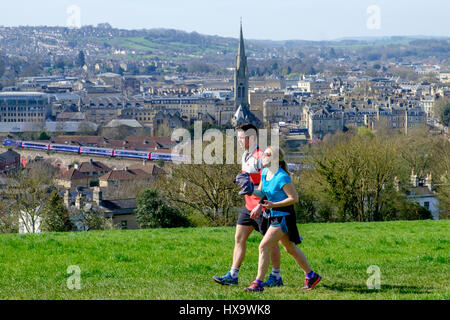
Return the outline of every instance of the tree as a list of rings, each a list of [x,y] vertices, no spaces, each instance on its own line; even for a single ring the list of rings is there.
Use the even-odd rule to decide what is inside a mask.
[[[83,51],[81,51],[83,50],[79,51],[75,64],[78,67],[82,67],[86,64],[85,59],[85,55]]]
[[[435,104],[435,114],[439,120],[443,125],[448,127],[450,124],[450,99],[446,98],[448,99],[442,99],[438,100]]]
[[[60,58],[57,61],[56,59],[54,66],[55,68],[64,70],[65,66],[66,65],[64,60]]]
[[[55,232],[65,232],[73,230],[73,224],[70,218],[68,209],[66,207],[63,202],[63,198],[59,195],[57,191],[53,191],[43,209],[42,214],[42,223],[41,227],[42,231]]]
[[[233,221],[232,213],[234,208],[240,206],[243,198],[238,195],[239,190],[234,182],[236,176],[240,171],[239,165],[209,164],[180,164],[173,168],[171,174],[163,179],[158,179],[160,190],[164,190],[164,196],[176,205],[181,210],[192,209],[204,216],[212,225],[230,225]]]
[[[2,194],[1,196],[0,194],[0,233],[17,233],[19,230],[18,221],[17,216],[14,216],[11,212],[11,203],[7,198],[3,198]]]
[[[3,75],[5,71],[5,64],[2,58],[0,58],[0,77],[3,76]]]
[[[51,139],[51,137],[44,131],[42,131],[39,136],[37,140],[42,140],[46,141]]]
[[[42,218],[43,208],[49,198],[51,193],[54,189],[53,179],[58,169],[54,167],[50,164],[44,161],[30,163],[27,168],[21,171],[11,173],[10,178],[11,183],[8,187],[8,196],[11,202],[10,208],[13,215],[15,215],[25,228],[28,233],[34,233],[38,231],[36,228],[39,222]]]
[[[395,139],[397,148],[398,154],[406,163],[410,169],[420,176],[425,176],[431,172],[435,178],[445,173],[446,168],[444,166],[445,154],[450,151],[450,145],[442,135],[433,136],[428,128],[414,128],[409,130],[408,131],[408,135],[392,135],[390,139]]]
[[[77,209],[73,207],[72,209],[71,215],[77,218],[80,222],[84,228],[84,231],[101,230],[109,230],[116,229],[116,227],[113,223],[111,218],[107,218],[101,210],[96,206],[90,206],[89,208]]]
[[[165,203],[164,199],[159,196],[157,191],[153,189],[146,189],[137,199],[137,207],[135,211],[137,221],[141,229],[142,228],[163,228],[186,227],[190,226],[189,220],[177,210],[169,206]]]
[[[324,140],[313,152],[309,162],[313,169],[312,175],[316,182],[315,192],[325,192],[334,202],[337,208],[339,221],[372,221],[383,220],[383,214],[386,209],[388,200],[395,191],[395,177],[403,181],[407,180],[407,169],[401,159],[397,156],[395,142],[384,136],[370,134],[364,130],[359,130],[359,134],[347,133],[337,134]]]
[[[436,149],[439,150],[439,155],[441,155],[436,162],[436,166],[437,166],[439,170],[436,176],[436,182],[437,186],[436,190],[438,194],[439,206],[439,213],[440,219],[450,219],[450,142],[446,139],[442,139],[443,146],[442,144]]]

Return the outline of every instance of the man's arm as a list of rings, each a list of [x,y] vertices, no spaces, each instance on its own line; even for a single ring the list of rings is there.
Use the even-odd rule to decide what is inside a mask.
[[[254,195],[261,198],[258,205],[251,211],[250,218],[255,219],[259,218],[260,215],[263,208],[264,200],[268,199],[267,198],[262,192],[262,179],[259,184],[258,189],[254,190],[253,196]]]

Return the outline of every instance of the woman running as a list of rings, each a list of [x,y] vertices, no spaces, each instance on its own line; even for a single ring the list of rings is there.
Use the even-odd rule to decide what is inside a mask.
[[[286,162],[284,160],[284,154],[281,149],[274,147],[268,147],[263,154],[263,160],[264,169],[261,175],[261,181],[258,188],[254,193],[258,197],[267,197],[263,204],[252,210],[251,214],[251,218],[256,219],[260,216],[262,207],[270,210],[269,227],[259,246],[259,257],[258,274],[256,278],[246,290],[252,292],[264,292],[263,281],[269,265],[270,259],[270,255],[272,248],[280,242],[284,248],[295,260],[305,274],[305,282],[302,290],[310,290],[314,288],[321,279],[321,276],[312,270],[303,252],[296,246],[302,242],[297,228],[294,208],[294,204],[298,202],[298,194],[289,176]],[[279,157],[279,163],[274,163],[277,154]]]

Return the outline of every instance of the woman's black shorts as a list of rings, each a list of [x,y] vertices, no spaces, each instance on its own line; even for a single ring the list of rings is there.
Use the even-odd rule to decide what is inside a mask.
[[[269,220],[270,226],[275,227],[281,227],[282,232],[289,235],[289,239],[296,244],[300,244],[303,240],[303,239],[299,234],[296,222],[296,218],[295,213],[294,206],[287,206],[289,207],[276,208],[275,211],[282,211],[290,214],[276,217],[270,217]]]

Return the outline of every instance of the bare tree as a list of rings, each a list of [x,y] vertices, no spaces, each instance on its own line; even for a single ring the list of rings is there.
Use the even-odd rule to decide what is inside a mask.
[[[28,167],[18,172],[11,173],[10,178],[10,184],[8,187],[8,195],[11,204],[10,208],[13,215],[15,215],[29,233],[36,233],[37,222],[42,218],[42,209],[49,198],[53,188],[53,178],[58,170],[45,161],[38,162],[30,163]]]
[[[236,176],[240,171],[239,165],[224,165],[220,164],[206,165],[183,164],[173,168],[170,176],[162,177],[158,180],[160,193],[181,209],[188,207],[193,209],[199,212],[203,215],[213,224],[225,224],[230,223],[232,209],[240,205],[244,197],[238,195],[239,190],[237,186],[234,182]]]

